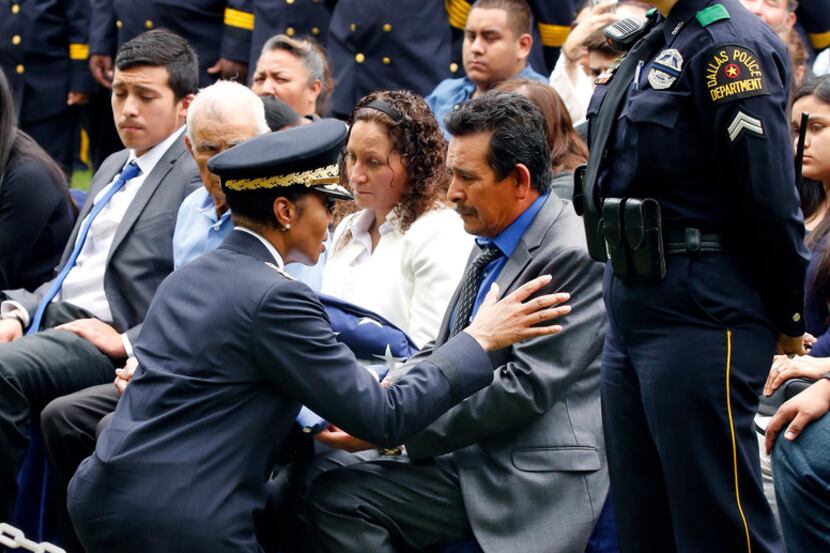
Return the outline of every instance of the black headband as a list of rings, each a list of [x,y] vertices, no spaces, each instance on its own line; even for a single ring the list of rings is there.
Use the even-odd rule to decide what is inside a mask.
[[[363,106],[363,108],[371,108],[382,112],[389,116],[395,123],[400,123],[403,119],[403,114],[398,110],[383,100],[376,99]]]

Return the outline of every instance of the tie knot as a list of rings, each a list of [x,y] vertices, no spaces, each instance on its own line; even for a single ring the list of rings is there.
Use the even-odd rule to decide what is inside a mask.
[[[141,173],[141,170],[134,160],[124,167],[121,173],[120,178],[126,182],[137,176]]]
[[[477,267],[482,267],[501,256],[501,252],[495,244],[487,244],[472,262]]]

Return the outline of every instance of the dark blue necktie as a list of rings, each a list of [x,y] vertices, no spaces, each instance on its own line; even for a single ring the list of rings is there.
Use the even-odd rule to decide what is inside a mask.
[[[61,289],[62,285],[75,263],[82,249],[93,221],[108,202],[128,181],[140,174],[141,170],[133,160],[124,168],[116,181],[109,189],[93,206],[89,214],[86,218],[78,234],[74,248],[61,271],[53,281],[47,293],[42,299],[35,313],[26,335],[33,334],[39,330],[45,310]]]
[[[454,318],[449,336],[452,337],[456,335],[468,326],[477,295],[483,279],[484,270],[488,264],[503,255],[495,244],[489,244],[483,248],[468,267],[464,275],[456,304]]]

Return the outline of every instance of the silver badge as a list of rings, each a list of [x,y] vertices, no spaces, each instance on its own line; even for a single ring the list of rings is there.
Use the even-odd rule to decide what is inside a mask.
[[[683,63],[683,58],[679,51],[675,49],[668,49],[661,52],[653,62],[649,72],[648,79],[651,86],[657,90],[663,90],[671,87],[680,75]]]

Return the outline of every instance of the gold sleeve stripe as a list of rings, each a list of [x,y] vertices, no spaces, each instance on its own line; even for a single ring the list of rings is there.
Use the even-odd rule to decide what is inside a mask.
[[[225,8],[224,21],[225,25],[242,29],[252,31],[254,27],[254,14],[230,8]]]
[[[69,56],[71,60],[84,61],[88,59],[89,55],[89,48],[88,44],[74,43],[69,43]]]
[[[471,8],[471,4],[464,0],[445,0],[444,4],[448,15],[449,22],[452,27],[463,30],[465,27],[467,18]]]
[[[814,48],[821,49],[830,46],[830,31],[823,33],[809,33],[810,40]]]
[[[538,28],[542,44],[547,47],[561,47],[566,40],[571,30],[570,26],[546,24],[544,23],[538,23]]]

